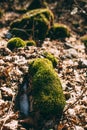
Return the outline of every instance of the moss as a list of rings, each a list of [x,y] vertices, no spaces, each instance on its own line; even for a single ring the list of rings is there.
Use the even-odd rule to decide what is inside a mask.
[[[70,32],[69,28],[65,25],[64,24],[54,23],[53,27],[49,30],[49,32],[48,36],[52,39],[63,39],[70,36]]]
[[[36,46],[36,42],[33,40],[30,40],[26,41],[26,46]]]
[[[45,66],[48,68],[53,68],[52,62],[45,58],[44,59],[38,58],[37,59],[30,62],[29,65],[30,67],[29,72],[32,76],[41,68],[45,68]]]
[[[41,40],[43,40],[45,38],[48,31],[49,26],[48,28],[49,24],[48,20],[43,16],[45,15],[41,15],[39,18],[36,18],[34,19],[35,25],[34,24],[35,28],[34,32],[35,30],[34,37],[36,40],[37,38]]]
[[[22,18],[15,21],[11,23],[10,28],[11,26],[11,30],[14,28],[22,29],[26,31],[24,32],[27,32],[30,38],[32,36],[33,39],[39,39],[41,40],[45,38],[47,34],[49,29],[53,23],[54,17],[52,12],[48,9],[34,9],[36,10],[32,10],[23,15],[23,16]]]
[[[29,69],[31,71],[29,71],[32,76],[31,75],[32,79],[32,89],[34,100],[33,106],[35,111],[40,111],[40,112],[43,116],[47,114],[50,118],[50,116],[54,116],[56,115],[60,118],[62,114],[65,104],[65,97],[64,97],[62,88],[61,84],[60,79],[59,79],[57,74],[53,68],[51,61],[47,60],[49,59],[42,58],[38,58],[31,62]]]
[[[12,52],[15,48],[25,47],[23,46],[27,45],[25,43],[25,41],[24,41],[20,38],[18,37],[14,37],[16,38],[12,38],[8,41],[7,46]]]
[[[81,41],[84,43],[85,47],[87,47],[87,34],[81,37]]]
[[[51,53],[45,52],[44,51],[43,56],[51,61],[54,67],[56,67],[57,63],[58,63],[58,59],[53,55]]]

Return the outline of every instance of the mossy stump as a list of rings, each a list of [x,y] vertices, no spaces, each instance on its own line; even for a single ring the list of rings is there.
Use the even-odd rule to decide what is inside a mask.
[[[32,10],[23,15],[21,19],[17,19],[17,20],[12,22],[10,26],[10,31],[13,35],[18,36],[16,35],[17,33],[18,35],[17,30],[20,31],[18,30],[22,31],[22,36],[19,34],[21,38],[22,38],[23,34],[24,31],[24,36],[26,33],[26,37],[28,40],[31,36],[32,38],[33,39],[38,40],[36,39],[43,40],[45,38],[48,32],[48,31],[53,24],[54,18],[54,16],[52,12],[50,11],[52,10],[46,9],[34,9],[36,10]],[[15,34],[14,28],[15,28],[16,32]]]
[[[65,98],[63,94],[62,86],[59,78],[58,77],[58,76],[53,67],[52,62],[45,58],[38,58],[29,63],[29,74],[31,77],[32,81],[32,85],[33,101],[33,105],[34,111],[39,111],[42,116],[43,114],[43,117],[48,118],[46,117],[51,117],[58,116],[59,120],[61,116],[65,105]]]

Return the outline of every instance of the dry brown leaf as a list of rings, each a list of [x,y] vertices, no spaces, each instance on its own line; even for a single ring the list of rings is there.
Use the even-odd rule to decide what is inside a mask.
[[[9,76],[9,72],[12,70],[12,66],[9,66],[5,68],[3,72],[3,73],[5,77]]]
[[[57,128],[57,130],[62,130],[64,128],[65,124],[62,124],[60,123]]]
[[[13,92],[11,88],[6,87],[2,87],[0,88],[2,92],[2,97],[8,97],[12,98],[13,97],[15,93]]]
[[[13,120],[11,122],[4,124],[3,129],[1,130],[17,130],[18,122],[19,121]]]

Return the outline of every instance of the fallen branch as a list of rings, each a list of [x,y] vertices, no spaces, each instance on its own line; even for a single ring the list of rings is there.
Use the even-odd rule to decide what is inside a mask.
[[[81,8],[77,1],[78,0],[74,0],[74,2],[78,7],[81,11],[83,13],[87,16],[87,12]]]
[[[87,91],[87,87],[85,87],[82,93],[73,104],[71,104],[65,109],[63,113],[64,113],[70,108],[76,104],[79,100],[80,99],[82,98],[84,93]]]
[[[15,97],[15,95],[13,95],[11,104],[10,105],[9,109],[6,115],[7,116],[3,118],[4,121],[3,122],[0,130],[3,130],[3,127],[8,119],[10,117],[10,113],[12,109],[13,104]],[[9,114],[9,117],[8,116]]]

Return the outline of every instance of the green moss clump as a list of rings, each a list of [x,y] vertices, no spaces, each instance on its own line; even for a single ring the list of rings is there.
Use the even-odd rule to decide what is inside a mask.
[[[57,74],[53,68],[51,61],[47,60],[49,59],[42,58],[38,58],[36,59],[30,63],[29,70],[29,72],[32,78],[32,88],[33,96],[34,100],[33,107],[35,111],[39,111],[44,117],[47,113],[48,117],[57,115],[60,118],[62,114],[65,104],[65,98],[63,94],[63,92],[61,84],[60,79],[59,79]]]
[[[36,46],[36,42],[33,40],[30,40],[26,41],[26,46]]]
[[[23,16],[22,18],[15,21],[11,23],[10,27],[11,29],[9,30],[13,30],[15,28],[21,29],[26,31],[25,32],[28,34],[28,37],[32,37],[34,39],[38,39],[43,40],[46,36],[48,32],[49,28],[50,30],[51,25],[53,25],[54,16],[52,12],[48,9],[34,9],[36,10],[32,10],[23,15]]]
[[[16,38],[12,38],[8,41],[7,46],[12,52],[15,48],[25,47],[23,46],[27,45],[25,43],[25,41],[24,41],[20,38],[18,37],[14,37]]]
[[[54,23],[54,24],[50,30],[49,31],[48,36],[52,39],[63,39],[70,36],[70,31],[68,27],[66,25],[58,23]]]
[[[45,58],[41,59],[42,58],[36,58],[38,59],[31,61],[29,64],[29,68],[30,66],[29,72],[32,76],[41,68],[45,68],[45,66],[48,68],[53,68],[52,62]]]
[[[85,47],[87,47],[87,34],[81,37],[81,41],[84,43]]]
[[[51,53],[45,52],[44,51],[43,56],[51,61],[54,67],[56,67],[57,63],[58,63],[58,59],[53,55]]]

